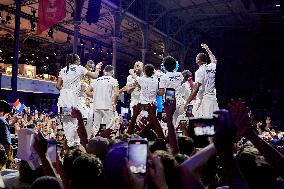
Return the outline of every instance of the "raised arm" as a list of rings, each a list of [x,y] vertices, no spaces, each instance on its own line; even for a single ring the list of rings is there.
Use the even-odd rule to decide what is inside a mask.
[[[119,87],[117,86],[113,88],[114,92],[113,101],[112,106],[113,104],[113,112],[117,111],[116,110],[116,106],[118,101],[119,95],[120,94],[119,91]]]
[[[58,77],[56,87],[59,91],[63,88],[62,87],[63,82],[61,77]]]
[[[211,63],[213,63],[217,64],[217,60],[215,56],[209,48],[207,44],[203,44],[202,42],[201,46],[204,50],[205,49],[209,56]]]
[[[95,72],[92,72],[88,71],[86,75],[91,78],[94,79],[98,78],[99,74],[101,70],[102,64],[102,62],[101,62],[96,65],[96,69]]]

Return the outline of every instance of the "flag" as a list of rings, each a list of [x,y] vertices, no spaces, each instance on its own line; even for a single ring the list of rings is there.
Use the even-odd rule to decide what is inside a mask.
[[[24,104],[21,104],[18,98],[13,104],[13,106],[18,112],[22,112],[22,111],[24,108],[25,107]]]
[[[66,17],[66,0],[39,0],[38,15],[39,13],[39,21],[37,27],[37,33],[39,34],[51,27]]]

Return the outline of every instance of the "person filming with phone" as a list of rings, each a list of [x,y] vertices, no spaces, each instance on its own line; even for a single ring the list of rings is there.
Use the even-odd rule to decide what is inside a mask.
[[[79,104],[78,105],[79,99],[79,95],[81,87],[82,77],[87,76],[93,79],[97,78],[101,69],[102,64],[97,64],[95,72],[88,71],[86,68],[80,65],[80,57],[76,54],[68,54],[66,57],[66,62],[67,66],[62,69],[59,73],[58,79],[56,87],[60,91],[60,95],[58,101],[59,106],[63,112],[61,112],[63,115],[63,129],[66,137],[67,143],[69,147],[80,144],[80,140],[77,133],[77,122],[76,118],[71,118],[71,108],[78,108]]]

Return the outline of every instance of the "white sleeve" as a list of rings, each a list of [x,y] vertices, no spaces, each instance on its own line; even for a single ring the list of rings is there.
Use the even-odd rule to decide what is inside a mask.
[[[62,71],[63,73],[62,69],[59,73],[60,74],[57,76],[62,78]]]
[[[88,70],[84,67],[80,65],[78,66],[78,70],[80,74],[80,75],[85,76],[87,74]]]
[[[195,83],[199,83],[202,84],[204,80],[205,76],[205,70],[199,70],[196,72],[195,79]]]
[[[166,88],[166,77],[164,76],[162,76],[159,83],[159,88],[162,89]]]
[[[117,79],[113,79],[113,87],[119,87],[119,83],[118,83]]]
[[[143,78],[141,77],[137,77],[136,80],[141,87],[141,84],[143,84]]]
[[[127,78],[127,82],[126,85],[128,85],[133,84],[134,80],[133,80],[131,75],[130,74]]]

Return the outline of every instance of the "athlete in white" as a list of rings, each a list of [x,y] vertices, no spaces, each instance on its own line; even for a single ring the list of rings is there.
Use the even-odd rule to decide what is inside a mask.
[[[118,100],[119,94],[119,87],[118,82],[117,80],[113,78],[114,72],[114,70],[112,66],[107,65],[104,70],[104,76],[98,78],[93,81],[92,85],[90,85],[86,92],[88,96],[93,97],[94,119],[93,126],[94,136],[99,130],[100,124],[102,123],[106,124],[107,129],[112,126],[110,124],[114,118],[116,109],[116,105]]]
[[[176,61],[173,57],[169,56],[168,56],[164,58],[164,63],[163,63],[167,72],[162,78],[161,78],[159,86],[160,90],[160,95],[164,95],[166,88],[171,88],[175,90],[176,106],[176,110],[173,116],[173,122],[176,128],[179,125],[176,122],[179,115],[183,114],[184,98],[183,100],[184,89],[182,86],[183,80],[184,80],[183,76],[181,72],[175,72],[174,70],[176,67]]]
[[[213,112],[219,109],[218,106],[216,95],[215,81],[216,69],[217,60],[206,44],[201,44],[202,48],[206,50],[209,55],[211,63],[209,64],[206,63],[207,56],[203,53],[199,53],[196,58],[196,62],[199,66],[199,69],[196,71],[195,76],[195,84],[196,82],[195,88],[192,93],[188,98],[184,108],[185,110],[187,109],[187,105],[195,98],[193,97],[197,97],[196,103],[194,107],[197,109],[193,112],[197,112],[196,113],[195,117],[210,118],[214,117],[213,116]]]
[[[101,64],[97,64],[95,72],[90,72],[84,67],[80,65],[80,59],[78,55],[74,54],[68,54],[66,57],[67,66],[62,69],[59,73],[57,84],[57,89],[61,92],[59,97],[58,102],[59,107],[74,108],[78,108],[79,96],[80,91],[81,87],[81,81],[84,76],[87,76],[94,79],[98,77],[101,68]],[[67,142],[68,147],[80,144],[80,140],[77,133],[77,125],[78,127],[77,119],[73,118],[70,116],[63,116],[63,127]]]
[[[142,77],[143,75],[143,63],[138,61],[139,62],[136,62],[134,66],[134,70],[131,69],[130,72],[134,71],[134,75],[132,76],[131,74],[127,77],[127,81],[126,88],[127,93],[131,94],[131,100],[130,105],[131,115],[133,115],[133,106],[138,104],[140,100],[140,97],[141,89],[136,85],[135,80],[133,77],[134,76],[135,78],[138,77]]]
[[[148,64],[144,66],[144,76],[140,77],[137,77],[133,71],[134,70],[130,70],[130,73],[133,78],[135,78],[135,82],[136,80],[139,88],[140,86],[141,90],[140,97],[140,101],[138,101],[142,104],[156,104],[156,100],[158,89],[158,80],[156,76],[154,75],[155,71],[155,70],[153,66],[154,65]]]

